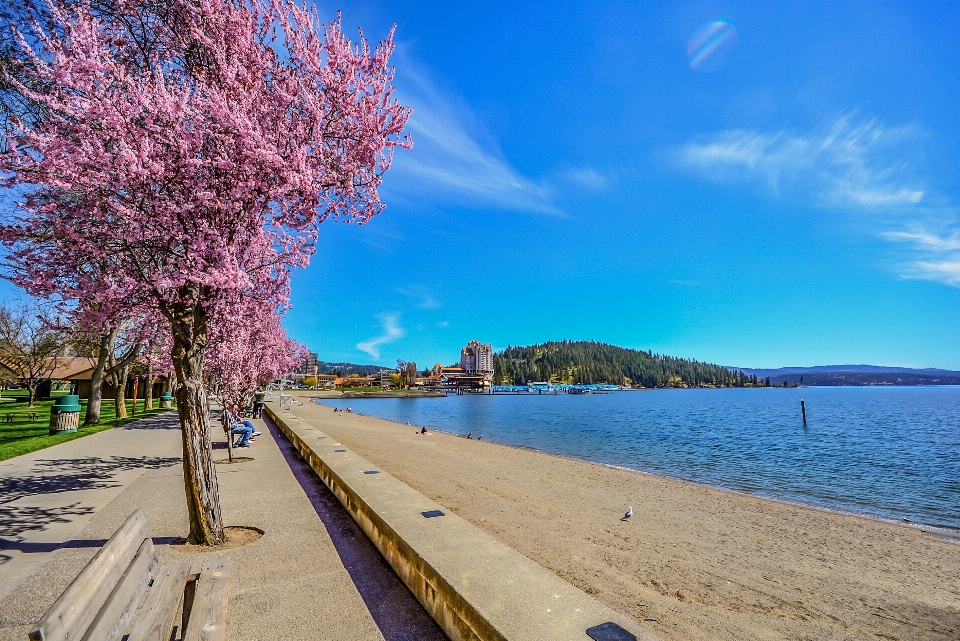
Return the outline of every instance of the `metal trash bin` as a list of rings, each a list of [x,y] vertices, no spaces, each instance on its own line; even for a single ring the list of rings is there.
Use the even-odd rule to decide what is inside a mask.
[[[173,397],[171,392],[167,391],[162,394],[159,398],[159,408],[170,408],[172,405]]]
[[[79,418],[81,407],[79,403],[79,395],[64,395],[56,400],[51,409],[51,414],[49,426],[49,435],[53,435],[67,433],[76,433],[79,426]]]

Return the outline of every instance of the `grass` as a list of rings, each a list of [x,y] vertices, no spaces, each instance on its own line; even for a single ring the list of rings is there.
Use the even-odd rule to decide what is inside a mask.
[[[29,395],[28,389],[17,389],[15,390],[3,390],[0,394],[0,398],[5,401],[10,399],[17,400],[26,400]],[[70,390],[53,390],[50,395],[53,397],[57,397],[68,394]]]
[[[31,411],[38,412],[38,420],[32,421],[16,418],[13,423],[0,423],[0,461],[5,460],[99,432],[143,418],[168,411],[167,409],[155,409],[144,412],[144,403],[141,398],[137,403],[137,416],[131,417],[133,406],[131,399],[126,401],[128,418],[116,420],[114,402],[104,400],[101,406],[100,425],[80,427],[76,433],[52,436],[48,435],[50,415],[50,408],[55,401],[37,401],[34,409],[28,409],[25,402],[7,403],[0,405],[0,416],[10,413],[20,414]],[[83,400],[81,404],[80,420],[81,426],[86,416],[87,401]]]

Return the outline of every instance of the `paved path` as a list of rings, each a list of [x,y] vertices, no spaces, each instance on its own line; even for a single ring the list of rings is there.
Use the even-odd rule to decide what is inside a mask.
[[[110,487],[112,494],[89,520],[85,528],[52,553],[0,603],[0,641],[20,640],[125,518],[138,508],[142,509],[162,563],[191,563],[195,572],[206,557],[230,556],[231,562],[226,639],[243,641],[276,638],[310,641],[440,641],[443,635],[392,572],[352,520],[278,432],[273,432],[261,421],[253,421],[264,434],[247,449],[234,450],[236,455],[254,458],[251,462],[218,465],[218,480],[224,524],[257,527],[266,533],[258,541],[239,548],[210,552],[190,551],[176,540],[188,532],[180,458],[172,465],[154,465],[120,491]],[[225,440],[217,422],[213,423],[215,458],[226,458]]]
[[[0,462],[0,601],[52,551],[71,539],[88,524],[93,516],[148,470],[179,465],[181,448],[180,430],[176,412],[170,412]]]

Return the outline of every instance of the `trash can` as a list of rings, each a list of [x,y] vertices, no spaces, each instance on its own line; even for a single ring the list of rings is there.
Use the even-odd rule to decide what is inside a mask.
[[[49,426],[49,435],[53,435],[65,433],[75,433],[79,425],[79,418],[81,407],[79,403],[79,395],[64,395],[56,400],[51,409],[51,414]]]
[[[167,391],[162,394],[159,398],[159,404],[160,408],[170,408],[172,405],[173,397],[171,392]]]

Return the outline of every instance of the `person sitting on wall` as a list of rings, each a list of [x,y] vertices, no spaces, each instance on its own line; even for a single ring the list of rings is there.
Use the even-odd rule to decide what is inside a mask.
[[[253,425],[249,420],[240,420],[238,416],[239,414],[239,407],[235,405],[232,412],[228,411],[228,419],[231,425],[231,434],[238,434],[239,436],[234,444],[234,447],[249,447],[250,442],[261,433],[256,431]]]

